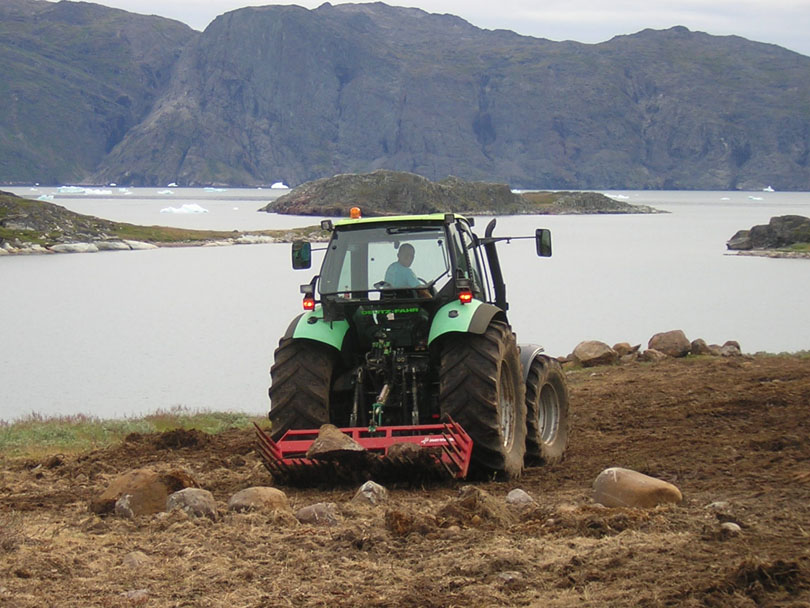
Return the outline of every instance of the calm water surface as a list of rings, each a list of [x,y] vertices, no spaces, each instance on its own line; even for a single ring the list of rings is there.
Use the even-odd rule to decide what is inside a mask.
[[[82,413],[105,417],[132,416],[175,407],[266,413],[269,404],[266,393],[273,350],[291,318],[300,312],[299,284],[309,281],[314,271],[291,271],[288,245],[256,245],[0,258],[0,328],[0,419],[11,420],[33,413],[47,416]],[[520,341],[541,343],[551,355],[567,355],[581,339],[645,344],[653,333],[676,328],[714,344],[737,339],[745,352],[810,350],[810,260],[769,259],[726,255],[724,242],[736,231],[787,213],[810,216],[810,193],[622,192],[629,202],[652,205],[672,213],[640,216],[529,216],[499,218],[495,234],[531,234],[535,226],[553,229],[554,258],[537,259],[530,241],[515,241],[500,247],[511,307],[509,312]],[[311,225],[319,218],[285,217],[255,212],[279,191],[237,190],[221,192],[175,189],[173,195],[159,194],[162,189],[132,189],[133,194],[60,195],[51,190],[16,190],[26,196],[53,194],[54,202],[80,212],[132,223],[229,230],[243,230]],[[168,207],[181,208],[185,204],[197,204],[209,213],[160,213]],[[477,230],[482,231],[488,218],[477,218]]]

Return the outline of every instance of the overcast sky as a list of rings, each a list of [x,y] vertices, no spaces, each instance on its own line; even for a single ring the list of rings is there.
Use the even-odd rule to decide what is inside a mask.
[[[459,0],[392,0],[385,2],[391,5],[416,7],[432,13],[449,13],[461,17],[477,27],[489,29],[509,29],[521,34],[557,40],[574,40],[587,43],[601,42],[621,34],[631,34],[646,28],[663,29],[678,25],[715,35],[736,34],[755,41],[773,43],[810,57],[810,0],[611,0]],[[241,7],[274,4],[296,4],[309,8],[317,8],[323,1],[273,2],[265,0],[95,0],[101,4],[143,14],[154,14],[179,20],[201,31],[218,15]],[[343,4],[342,0],[332,0],[331,4]]]

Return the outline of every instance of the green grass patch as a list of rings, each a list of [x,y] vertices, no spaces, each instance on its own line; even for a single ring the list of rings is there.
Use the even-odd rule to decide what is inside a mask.
[[[37,458],[54,453],[75,454],[119,443],[130,433],[158,433],[176,429],[197,430],[210,434],[215,434],[226,430],[248,428],[254,422],[265,421],[265,416],[257,417],[241,413],[223,412],[190,412],[181,408],[153,413],[142,418],[104,419],[81,415],[51,418],[33,415],[12,423],[0,422],[0,456]]]

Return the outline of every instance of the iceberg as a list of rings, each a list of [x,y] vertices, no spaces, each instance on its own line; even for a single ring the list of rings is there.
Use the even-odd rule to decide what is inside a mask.
[[[767,187],[763,188],[763,192],[772,192],[776,191],[771,187],[773,186],[768,185]]]
[[[208,213],[208,210],[195,203],[185,204],[178,208],[174,207],[169,207],[161,209],[159,213],[186,214],[193,214]]]
[[[44,194],[39,196],[36,200],[40,201],[51,202],[55,199],[53,195],[50,195]]]
[[[227,190],[223,188],[207,187],[205,187],[204,190],[206,192],[226,192]]]
[[[85,189],[81,187],[75,186],[60,186],[56,191],[61,194],[77,194],[84,193]]]
[[[173,195],[174,193],[170,190],[160,190],[162,191],[158,191],[157,194],[162,195]]]
[[[85,190],[85,194],[92,195],[110,195],[112,194],[112,190],[106,189],[94,189],[90,188]]]
[[[283,182],[276,182],[271,185],[271,189],[288,189],[288,186]]]
[[[178,184],[174,182],[172,182],[167,185],[168,188],[173,188],[178,187]]]

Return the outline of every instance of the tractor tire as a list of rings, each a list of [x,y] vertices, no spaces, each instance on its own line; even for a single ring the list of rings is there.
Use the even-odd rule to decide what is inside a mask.
[[[568,443],[569,429],[569,395],[567,383],[564,373],[558,361],[549,357],[542,355],[535,358],[530,367],[526,385],[527,424],[526,466],[557,463],[562,459]]]
[[[307,340],[282,339],[274,355],[274,362],[270,370],[271,384],[269,391],[271,406],[269,417],[271,423],[271,437],[277,441],[288,429],[318,429],[329,421],[330,388],[335,358],[327,346]]]
[[[526,414],[525,391],[515,336],[507,324],[499,321],[492,321],[484,334],[449,334],[443,345],[439,378],[439,394],[441,415],[448,415],[463,427],[473,441],[471,468],[480,474],[505,478],[516,478],[522,473],[526,443]]]

